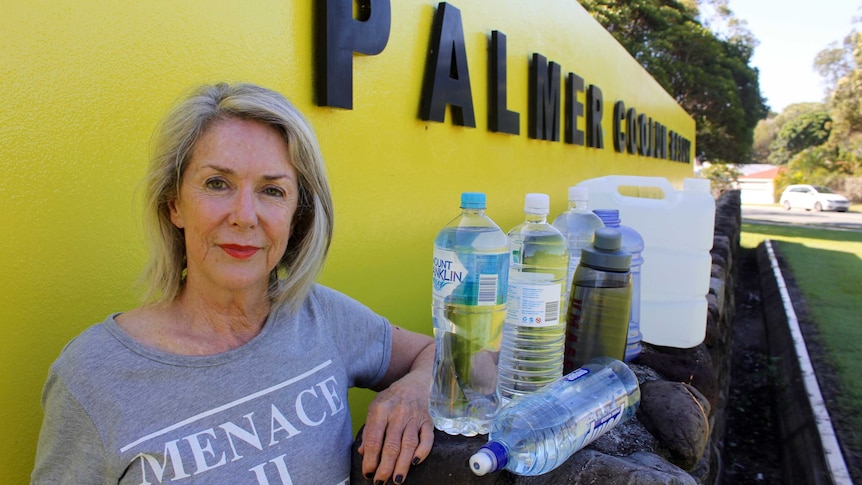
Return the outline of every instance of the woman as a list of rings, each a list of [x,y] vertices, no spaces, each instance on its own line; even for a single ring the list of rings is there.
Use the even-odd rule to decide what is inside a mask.
[[[429,455],[434,433],[427,407],[434,348],[432,338],[395,327],[360,303],[313,282],[324,262],[332,234],[332,205],[322,159],[315,137],[300,113],[281,95],[254,85],[219,85],[200,88],[168,114],[158,134],[147,180],[146,214],[152,251],[143,277],[149,291],[144,307],[111,315],[73,340],[52,366],[43,394],[44,417],[32,483],[248,483],[261,484],[348,483],[352,430],[346,390],[353,385],[381,391],[371,405],[362,437],[362,473],[376,482],[404,482],[410,467]]]

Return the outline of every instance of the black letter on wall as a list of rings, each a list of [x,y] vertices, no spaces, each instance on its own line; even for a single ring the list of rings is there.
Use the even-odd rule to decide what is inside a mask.
[[[559,141],[560,123],[560,89],[561,69],[559,65],[553,62],[548,64],[546,58],[540,54],[534,53],[530,69],[529,134],[530,138],[555,141]]]
[[[637,147],[639,131],[637,116],[637,112],[635,108],[630,108],[627,112],[626,118],[627,122],[626,127],[627,125],[628,143],[627,150],[629,154],[637,154]]]
[[[489,125],[490,131],[518,135],[520,131],[519,120],[519,113],[507,109],[507,82],[506,37],[504,33],[494,30],[491,35],[489,51]]]
[[[590,85],[587,92],[587,99],[589,106],[587,113],[587,123],[589,144],[588,147],[604,149],[603,138],[602,122],[603,110],[603,97],[600,88],[594,85]]]
[[[639,145],[638,143],[640,155],[647,156],[649,153],[649,123],[647,122],[647,118],[645,114],[641,114],[638,118],[638,123],[640,128]]]
[[[613,130],[614,134],[614,147],[615,151],[621,153],[626,150],[626,134],[623,130],[623,126],[625,122],[625,113],[626,109],[623,101],[617,101],[614,106]]]
[[[671,131],[669,135],[667,140],[668,154],[668,160],[671,160],[675,162],[679,161],[676,157],[676,146],[677,148],[676,142],[677,134]]]
[[[655,140],[656,158],[667,158],[667,127],[660,123],[656,121],[656,133]]]
[[[682,148],[681,161],[685,163],[690,163],[691,159],[691,141],[686,138],[682,138]]]
[[[442,1],[438,6],[432,27],[430,48],[425,71],[420,111],[420,119],[443,122],[445,118],[446,106],[451,104],[453,123],[458,125],[472,127],[476,126],[468,68],[461,15],[458,9]]]
[[[378,55],[385,48],[390,34],[391,12],[389,0],[356,0],[359,5],[359,18],[353,19],[353,0],[318,0],[317,4],[319,9],[317,13],[319,26],[317,52],[317,105],[352,109],[353,101],[353,51],[368,55]]]
[[[584,92],[584,79],[573,73],[569,73],[566,82],[566,99],[564,112],[565,116],[564,139],[565,143],[580,145],[584,145],[585,141],[584,131],[577,128],[577,118],[584,116],[584,105],[578,101],[577,96],[578,92]]]

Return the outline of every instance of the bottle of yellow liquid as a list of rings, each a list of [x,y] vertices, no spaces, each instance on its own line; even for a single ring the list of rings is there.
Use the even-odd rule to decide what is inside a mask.
[[[499,362],[499,385],[504,402],[518,396],[533,392],[562,376],[563,350],[565,339],[565,304],[563,299],[569,253],[565,237],[546,220],[549,210],[549,195],[532,193],[525,196],[525,220],[508,232],[510,252],[506,320],[504,326]]]

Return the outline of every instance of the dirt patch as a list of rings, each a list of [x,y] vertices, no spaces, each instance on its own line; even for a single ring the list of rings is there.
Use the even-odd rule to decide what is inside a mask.
[[[732,352],[730,389],[726,412],[727,418],[724,457],[724,483],[742,484],[753,483],[781,483],[781,455],[774,394],[772,384],[765,319],[760,290],[760,280],[756,250],[740,248],[734,265],[736,269],[736,311],[732,334]]]
[[[732,338],[731,381],[726,413],[727,417],[724,458],[724,483],[743,484],[753,483],[762,484],[783,483],[781,477],[781,445],[777,414],[775,386],[777,369],[769,356],[764,302],[761,297],[757,250],[740,248],[734,266],[736,270],[736,312]],[[814,368],[849,470],[855,481],[862,484],[862,457],[849,412],[836,407],[836,397],[841,391],[841,384],[828,361],[815,327],[810,319],[802,297],[797,288],[791,272],[780,256],[780,245],[773,243],[808,349]]]

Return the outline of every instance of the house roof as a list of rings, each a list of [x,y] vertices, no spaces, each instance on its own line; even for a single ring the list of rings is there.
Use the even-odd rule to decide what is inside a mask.
[[[748,173],[739,176],[739,179],[774,179],[778,173],[782,170],[782,167],[775,166],[771,166],[768,168],[762,169],[758,171]]]

